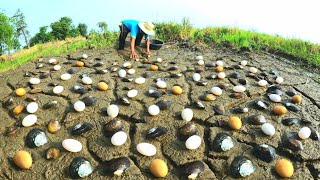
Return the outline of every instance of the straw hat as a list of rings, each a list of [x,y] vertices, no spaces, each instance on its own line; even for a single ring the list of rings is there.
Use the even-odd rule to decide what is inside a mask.
[[[147,34],[150,35],[154,35],[155,33],[154,29],[153,31],[154,27],[154,24],[151,22],[141,22],[138,24],[142,31]]]

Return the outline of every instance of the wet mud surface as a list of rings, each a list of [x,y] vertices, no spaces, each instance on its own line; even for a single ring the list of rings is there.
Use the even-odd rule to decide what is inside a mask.
[[[274,168],[277,159],[286,158],[293,162],[295,171],[292,179],[316,179],[320,177],[320,142],[310,139],[300,140],[305,149],[296,151],[288,148],[283,142],[283,136],[289,132],[297,133],[302,126],[311,126],[318,130],[320,119],[320,93],[319,72],[302,68],[298,63],[269,53],[239,52],[224,48],[208,48],[202,51],[196,51],[186,48],[180,48],[175,45],[167,45],[158,51],[153,51],[153,56],[147,59],[141,58],[137,61],[128,60],[128,51],[118,52],[112,48],[104,49],[82,50],[72,54],[41,58],[28,63],[16,69],[1,73],[0,80],[1,85],[0,94],[2,105],[0,109],[0,168],[0,179],[71,179],[68,169],[73,157],[82,156],[89,160],[94,168],[93,173],[84,179],[157,179],[150,173],[149,165],[152,160],[157,158],[165,161],[170,169],[166,179],[185,179],[183,164],[198,160],[205,163],[205,170],[199,175],[197,179],[234,179],[230,172],[231,163],[235,156],[243,155],[249,158],[256,167],[256,171],[245,179],[280,179]],[[281,116],[275,115],[271,108],[282,103],[275,103],[270,101],[266,92],[267,88],[258,86],[258,79],[265,79],[274,84],[277,75],[285,78],[282,87],[282,102],[289,101],[291,97],[284,92],[293,88],[303,99],[298,112],[290,111],[286,114]],[[115,119],[122,121],[128,137],[127,141],[121,146],[113,146],[110,137],[106,136],[103,129],[104,124],[113,119],[106,114],[106,108],[111,104],[116,104],[119,108],[119,114]],[[195,150],[188,150],[185,146],[185,141],[178,138],[178,129],[186,123],[180,116],[181,112],[185,108],[192,108],[194,116],[191,122],[195,124],[202,141],[200,147]],[[12,115],[13,108],[19,105],[27,105],[34,97],[40,108],[35,114],[38,118],[37,123],[31,127],[23,127],[21,123],[22,119],[29,114],[25,109],[20,115]],[[130,158],[130,168],[125,171],[121,177],[114,177],[107,173],[109,160],[123,156]],[[134,75],[127,75],[128,78],[137,78],[149,73],[145,83],[140,85],[133,82],[123,82],[117,71],[111,72],[115,68],[121,69],[125,61],[130,61],[136,71]],[[26,137],[29,131],[34,128],[41,128],[49,138],[49,143],[37,148],[29,148],[26,144]],[[227,152],[217,152],[212,149],[213,138],[220,132],[224,132],[230,135],[235,141],[235,146]],[[276,159],[269,163],[260,160],[252,154],[252,149],[256,144],[268,144],[276,149]],[[14,164],[12,159],[16,151],[23,149],[30,152],[33,159],[33,164],[31,170],[21,170]],[[261,130],[259,125],[253,125],[249,123],[249,117],[256,114],[260,114],[266,117],[267,121],[275,126],[276,132],[274,136],[266,136]],[[228,78],[232,72],[239,72],[242,78],[247,79],[246,90],[239,99],[231,98],[232,88],[239,83],[237,79]],[[73,108],[73,103],[90,95],[98,98],[95,106],[89,106],[82,112],[76,112]],[[60,143],[67,138],[72,138],[82,142],[83,148],[79,153],[67,152]],[[173,104],[168,110],[161,110],[157,116],[150,116],[147,110],[150,105],[155,104],[161,100],[170,100]],[[157,151],[155,155],[151,157],[140,155],[135,146],[142,142],[149,142],[156,147]],[[203,96],[209,92],[212,87],[222,83],[230,85],[213,101],[204,101]],[[92,130],[80,136],[71,135],[72,126],[82,122],[88,122],[94,125]],[[149,89],[157,89],[155,78],[164,78],[168,88],[160,90],[164,94],[159,98],[150,97],[147,93]],[[224,79],[206,79],[207,76],[216,75],[214,64],[218,59],[224,62],[224,72],[228,76]],[[224,124],[232,114],[240,117],[244,126],[239,130],[233,130]],[[155,139],[146,139],[146,134],[149,129],[160,126],[168,129],[167,133]],[[48,133],[47,124],[52,119],[58,120],[62,125],[62,129],[55,134]],[[51,146],[60,149],[60,156],[54,160],[46,160],[46,152]],[[28,84],[30,77],[39,77],[46,71],[51,72],[48,77],[41,79],[41,83],[37,85]],[[298,118],[303,120],[299,125],[286,126],[282,124],[281,120],[287,118]],[[201,75],[201,80],[209,83],[205,86],[199,86],[193,81],[192,76],[197,70]],[[252,104],[256,100],[263,100],[271,105],[265,110],[259,110]],[[52,58],[56,58],[62,67],[60,71],[52,71],[52,65],[47,62]],[[60,76],[72,68],[76,70],[71,79],[66,81],[61,81]],[[80,74],[89,74],[93,81],[92,85],[82,85]],[[74,92],[73,88],[76,84],[91,89],[83,95]],[[89,58],[83,60],[85,67],[74,67],[74,62],[85,53]],[[52,93],[53,86],[49,83],[64,86],[64,91],[58,95]],[[170,89],[174,84],[182,87],[183,91],[182,95],[174,95]],[[110,88],[106,91],[98,91],[97,84],[101,81],[106,82]],[[129,99],[126,94],[130,88],[138,89],[138,96]],[[25,88],[28,93],[22,97],[17,97],[14,91],[20,87]],[[217,115],[212,108],[217,105],[225,107],[225,114]],[[251,66],[257,67],[258,72],[255,78],[247,77]],[[232,109],[238,106],[250,108],[247,113],[236,113]],[[57,101],[58,106],[50,109],[42,109],[44,105],[51,101]],[[202,55],[206,65],[200,66],[194,58],[198,55]],[[122,97],[127,97],[130,102],[129,106],[122,104],[118,99]],[[243,60],[248,61],[248,65],[238,70],[236,66]],[[150,64],[155,64],[159,66],[159,71],[150,71]],[[13,103],[8,106],[2,106],[8,98],[13,98]],[[198,101],[202,102],[204,109],[199,109],[193,104]],[[35,88],[41,88],[40,92],[31,95],[29,91]],[[104,74],[97,74],[95,70],[109,70]],[[169,75],[180,73],[181,77],[173,78]],[[16,129],[15,133],[7,134],[11,127]],[[105,63],[100,67],[93,67],[100,62]],[[167,70],[173,66],[178,66],[177,70]],[[162,58],[162,63],[155,62],[158,57]],[[40,64],[44,64],[43,68],[36,68]],[[259,76],[263,71],[267,76]]]

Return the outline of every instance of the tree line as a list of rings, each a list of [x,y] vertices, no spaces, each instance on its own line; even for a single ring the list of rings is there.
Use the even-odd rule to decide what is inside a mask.
[[[79,23],[78,25],[74,25],[72,19],[69,17],[61,17],[59,21],[54,22],[47,26],[43,26],[39,28],[39,32],[32,37],[30,35],[24,14],[18,9],[15,14],[11,17],[7,16],[4,12],[0,12],[0,55],[21,49],[22,47],[20,41],[24,42],[25,44],[24,48],[28,48],[37,44],[42,43],[48,42],[56,40],[63,40],[70,37],[76,37],[80,36],[87,37],[91,33],[99,33],[93,29],[88,34],[88,26],[84,23]],[[100,22],[96,25],[100,28],[100,33],[104,34],[108,32],[107,31],[108,26],[106,22]]]

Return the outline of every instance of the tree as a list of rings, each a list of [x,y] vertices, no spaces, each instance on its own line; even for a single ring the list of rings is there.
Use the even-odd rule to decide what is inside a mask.
[[[107,33],[108,26],[106,22],[98,22],[97,24],[100,29],[100,30],[103,35],[106,31]]]
[[[10,23],[10,18],[5,15],[4,13],[0,12],[0,55],[4,53],[5,53],[6,50],[9,54],[11,52],[9,51],[15,48],[16,48],[17,40],[15,36],[15,32],[13,27]]]
[[[67,37],[70,37],[71,31],[71,29],[72,19],[68,17],[62,17],[59,21],[51,23],[50,28],[51,26],[52,31],[53,32],[51,32],[54,37],[59,40],[63,40]]]
[[[40,33],[37,33],[34,37],[30,39],[30,45],[32,46],[39,43],[43,43],[51,41],[54,39],[52,34],[49,32],[47,32],[48,26],[42,26],[44,27],[40,27],[39,32]]]
[[[87,25],[83,23],[79,23],[78,28],[81,36],[86,37],[87,35],[87,30],[88,26]]]
[[[22,35],[27,46],[29,47],[29,41],[28,39],[30,38],[29,31],[27,29],[27,25],[25,21],[25,17],[23,13],[22,13],[19,8],[12,18],[14,26],[16,33],[17,38],[20,38],[21,36]]]

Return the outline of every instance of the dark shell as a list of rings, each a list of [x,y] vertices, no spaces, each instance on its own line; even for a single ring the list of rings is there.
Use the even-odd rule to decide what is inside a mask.
[[[25,72],[24,76],[27,77],[32,77],[31,73],[27,71],[28,72]]]
[[[229,127],[228,122],[222,119],[220,119],[216,121],[215,124],[219,127]]]
[[[103,62],[99,62],[95,64],[94,63],[93,67],[100,67],[104,65],[104,63]]]
[[[131,165],[129,158],[125,157],[119,157],[121,158],[117,158],[112,160],[108,162],[109,166],[109,170],[111,174],[118,176],[119,176],[130,167],[130,163]]]
[[[201,103],[203,102],[198,101],[196,102],[194,102],[194,106],[199,109],[205,109],[205,106]]]
[[[195,124],[194,124],[190,122],[188,122],[188,123],[179,128],[179,137],[181,140],[185,140],[189,137],[193,135],[197,134],[198,130]]]
[[[239,65],[234,65],[233,68],[238,69],[243,69],[243,66]]]
[[[196,85],[201,86],[205,86],[209,83],[204,81],[203,81],[200,81],[196,82]]]
[[[129,106],[130,104],[130,102],[127,98],[123,97],[119,99],[120,103],[124,105]]]
[[[213,74],[212,75],[208,75],[206,78],[206,79],[211,80],[212,79],[216,79],[217,77],[217,75]]]
[[[47,143],[48,143],[48,138],[45,133],[45,132],[40,129],[36,128],[33,129],[28,132],[26,139],[26,144],[31,148],[39,147]]]
[[[39,97],[37,96],[27,96],[25,100],[29,102],[33,102],[37,101]]]
[[[172,108],[173,103],[171,101],[165,100],[160,100],[162,101],[158,101],[156,104],[160,109],[161,110],[165,110],[170,108],[171,106]]]
[[[50,72],[48,71],[46,72],[41,73],[39,77],[41,78],[39,79],[44,79],[49,77],[50,76]]]
[[[245,79],[239,79],[238,82],[243,85],[245,85],[249,82]]]
[[[297,118],[288,118],[284,119],[281,121],[283,125],[289,126],[297,124],[298,126],[301,122],[301,119]]]
[[[155,78],[154,81],[155,83],[159,81],[166,81],[166,79],[161,77],[159,78]]]
[[[215,113],[215,115],[222,115],[226,113],[224,112],[226,112],[224,107],[220,105],[215,105],[214,107],[213,105],[213,110]]]
[[[116,120],[114,119],[110,121],[104,125],[104,131],[107,136],[111,136],[115,133],[119,131],[123,130],[124,127],[121,121],[120,120]]]
[[[301,111],[300,110],[300,109],[297,105],[290,103],[284,103],[285,107],[289,110],[295,112]]]
[[[195,72],[198,73],[200,73],[204,71],[204,69],[202,68],[195,68]]]
[[[246,108],[242,107],[236,107],[232,109],[233,112],[238,113],[246,113],[250,110],[249,109],[245,107]]]
[[[273,69],[272,68],[269,72],[269,74],[274,75],[278,75],[278,74],[277,70]]]
[[[170,67],[166,70],[170,71],[173,71],[178,69],[180,67],[176,66],[171,66],[173,67]]]
[[[88,89],[82,86],[78,85],[76,85],[75,87],[74,85],[74,90],[75,92],[80,94],[84,94],[88,92]]]
[[[73,64],[73,62],[68,60],[64,62],[63,63],[63,64],[68,65],[69,64]],[[75,58],[72,60],[77,60]],[[70,60],[71,60],[71,59],[70,58]]]
[[[49,85],[48,86],[54,87],[59,85],[56,83],[51,82],[47,84]]]
[[[297,93],[295,89],[291,88],[287,90],[286,93],[288,96],[292,96],[297,95]]]
[[[162,96],[163,94],[163,93],[157,90],[150,89],[148,92],[149,94],[149,96],[156,98],[158,98]]]
[[[172,61],[170,61],[169,64],[176,64],[176,62]]]
[[[230,86],[230,84],[224,83],[220,83],[216,85],[218,87],[224,90],[228,89]]]
[[[275,150],[276,149],[271,146],[266,144],[261,144],[263,145],[256,145],[254,146],[252,151],[254,156],[255,156],[259,159],[266,162],[270,163],[271,162],[275,159],[275,154],[276,154]]]
[[[301,141],[298,140],[293,138],[294,137],[290,137],[286,139],[285,139],[284,143],[284,147],[295,151],[303,150],[304,149],[302,144]]]
[[[235,146],[235,142],[233,138],[228,134],[223,132],[219,132],[215,137],[212,144],[212,149],[218,152],[228,151],[229,150]]]
[[[180,74],[170,74],[170,76],[168,77],[173,78],[178,78],[182,77],[182,74],[178,73]]]
[[[91,123],[83,122],[85,123],[80,123],[76,125],[72,128],[71,133],[72,135],[77,136],[85,133],[91,130],[92,130],[93,126]]]
[[[239,99],[243,98],[244,96],[244,94],[242,93],[231,93],[229,96],[232,98]]]
[[[72,68],[66,71],[70,74],[75,74],[79,72],[80,70],[80,68],[75,67],[73,68]]]
[[[256,125],[261,125],[265,123],[266,123],[266,118],[262,115],[256,114],[251,116],[250,115],[249,119],[248,119],[251,124]]]
[[[103,59],[99,57],[95,57],[97,58],[94,58],[94,60],[101,60]]]
[[[257,109],[264,110],[268,109],[269,104],[266,102],[259,100],[257,100],[253,102],[253,104]]]
[[[320,134],[319,133],[314,127],[310,126],[309,127],[311,131],[311,133],[310,137],[312,140],[319,141],[320,139]]]
[[[92,106],[96,104],[97,102],[97,98],[93,96],[89,96],[82,98],[82,102],[84,102],[86,106]]]
[[[132,82],[133,80],[133,78],[129,78],[125,77],[121,79],[123,82]]]
[[[153,74],[152,72],[146,72],[142,74],[142,77],[146,78],[150,78]]]
[[[89,77],[90,79],[90,75],[85,73],[86,74],[82,74],[79,76],[81,79],[85,77]]]
[[[253,173],[256,169],[255,165],[253,164],[251,160],[244,156],[236,156],[232,162],[231,165],[231,173],[233,177],[238,178],[244,177],[248,176]],[[251,169],[246,169],[243,173],[243,168],[242,170],[244,164],[246,164],[245,168],[249,168]]]
[[[93,167],[90,162],[86,159],[82,157],[75,157],[72,161],[69,167],[69,172],[71,177],[74,178],[80,178],[85,177],[89,175],[93,172]]]
[[[232,73],[228,76],[231,78],[239,79],[241,75],[239,74],[241,73],[235,72],[233,73]]]
[[[55,108],[58,107],[58,102],[56,101],[51,101],[49,102],[45,104],[44,104],[42,108],[45,109]]]
[[[214,63],[207,63],[206,62],[205,67],[216,67],[216,64]]]
[[[155,127],[153,128],[152,128],[147,131],[146,138],[149,139],[153,139],[157,137],[161,136],[167,133],[168,129],[167,131],[167,128],[163,127]]]
[[[94,72],[97,74],[105,74],[109,72],[108,70],[100,70],[98,69]]]
[[[124,88],[123,86],[123,90],[131,90],[135,88],[133,85],[129,84],[127,84]]]
[[[268,74],[267,72],[261,72],[260,75],[265,77],[269,75]]]
[[[187,163],[182,166],[182,172],[184,173],[182,173],[186,178],[191,179],[196,179],[196,177],[198,177],[200,173],[201,173],[205,170],[205,166],[203,162],[201,161],[195,161]]]
[[[273,84],[273,85],[268,86],[267,91],[267,93],[272,93],[277,90],[281,90],[282,88],[282,86],[277,84]]]
[[[12,98],[8,98],[8,99],[4,101],[2,105],[3,107],[7,107],[13,103],[13,99]]]

